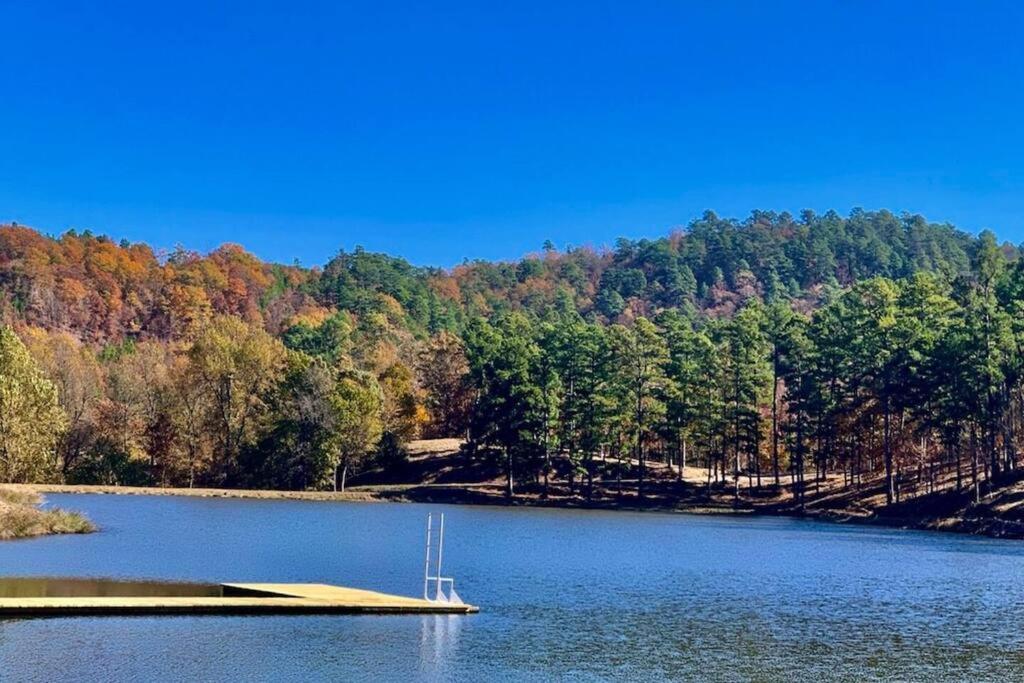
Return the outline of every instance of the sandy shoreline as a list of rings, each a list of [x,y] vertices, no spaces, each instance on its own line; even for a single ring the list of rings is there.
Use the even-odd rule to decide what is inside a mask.
[[[178,496],[208,498],[223,498],[352,502],[402,502],[547,507],[574,509],[609,509],[635,511],[675,511],[702,514],[751,514],[757,510],[704,505],[684,506],[665,506],[654,501],[646,505],[612,503],[607,501],[587,501],[581,498],[554,497],[546,500],[534,495],[520,495],[510,501],[492,491],[494,487],[467,485],[389,485],[354,487],[344,492],[324,491],[294,491],[251,489],[112,486],[106,485],[20,484],[8,484],[4,487],[42,494],[133,495]]]
[[[511,502],[503,494],[501,487],[490,484],[401,484],[367,485],[351,488],[343,493],[330,491],[290,491],[212,488],[173,488],[88,485],[23,484],[5,486],[41,494],[142,495],[253,499],[370,503],[375,502],[401,502],[623,511],[729,515],[752,515],[797,518],[844,524],[850,523],[912,529],[962,533],[1000,538],[1024,539],[1024,523],[997,515],[944,514],[887,514],[852,506],[822,507],[812,503],[804,511],[778,500],[754,502],[744,499],[736,506],[726,497],[711,499],[698,496],[671,499],[654,497],[641,501],[632,496],[621,499],[605,497],[589,501],[582,497],[554,496],[546,499],[536,494],[517,495]]]
[[[348,490],[344,493],[327,491],[288,491],[266,490],[201,488],[146,487],[90,485],[30,484],[7,484],[7,488],[31,491],[43,494],[49,493],[68,494],[180,496],[208,498],[234,498],[298,500],[369,502],[387,500],[372,492]]]

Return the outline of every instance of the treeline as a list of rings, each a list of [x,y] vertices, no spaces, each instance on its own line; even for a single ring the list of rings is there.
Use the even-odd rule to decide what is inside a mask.
[[[305,488],[343,486],[347,474],[370,463],[385,470],[401,464],[404,443],[415,437],[467,436],[469,456],[499,458],[512,492],[518,477],[544,489],[553,477],[584,495],[613,468],[644,493],[648,459],[705,467],[709,481],[753,486],[795,479],[841,471],[851,484],[883,471],[893,499],[912,475],[916,486],[955,471],[957,485],[979,487],[1015,466],[1021,408],[1017,308],[1024,294],[1017,249],[909,215],[856,211],[849,216],[756,212],[743,223],[707,214],[664,240],[620,240],[612,250],[552,247],[513,263],[466,263],[449,271],[415,267],[400,259],[364,251],[342,252],[321,269],[266,264],[230,244],[204,256],[180,249],[161,255],[146,247],[73,231],[54,239],[19,226],[0,227],[0,476],[8,480]]]
[[[791,299],[749,300],[731,319],[693,318],[677,310],[664,310],[653,319],[639,318],[629,326],[588,322],[572,309],[534,321],[518,313],[473,322],[467,332],[467,351],[476,400],[471,413],[472,444],[501,451],[511,495],[517,472],[546,489],[553,459],[568,461],[567,484],[590,496],[594,474],[610,457],[637,475],[636,492],[644,496],[647,463],[653,458],[673,466],[681,478],[685,466],[705,467],[707,483],[752,488],[791,482],[798,503],[806,493],[808,479],[818,481],[830,473],[841,473],[847,485],[858,486],[867,475],[884,474],[886,502],[899,501],[902,491],[930,492],[949,478],[958,490],[970,487],[975,496],[1018,466],[1024,392],[1024,261],[1009,263],[988,233],[974,245],[971,269],[951,279],[939,273],[919,273],[898,281],[878,276],[829,293],[822,306],[808,316],[793,310]]]
[[[373,459],[385,466],[404,457],[403,444],[415,435],[446,432],[451,424],[463,424],[467,390],[461,346],[456,338],[444,332],[421,347],[418,379],[399,361],[387,363],[379,373],[368,370],[380,359],[347,354],[349,330],[343,317],[325,320],[310,334],[290,333],[281,341],[233,316],[218,316],[205,325],[188,345],[130,341],[98,351],[65,332],[49,332],[40,328],[0,328],[0,481],[305,489],[344,488],[347,473]]]
[[[977,239],[946,224],[929,223],[919,216],[855,210],[846,219],[831,211],[821,216],[805,211],[798,220],[786,213],[756,211],[743,223],[708,213],[667,237],[653,240],[619,240],[612,250],[578,246],[559,251],[548,242],[541,253],[513,262],[468,262],[449,270],[415,267],[401,259],[358,249],[340,253],[321,269],[263,263],[237,245],[226,245],[204,256],[181,248],[158,254],[145,244],[117,243],[92,233],[69,231],[55,239],[16,225],[0,226],[0,316],[8,322],[66,331],[89,343],[116,343],[126,338],[188,341],[217,314],[233,315],[278,337],[297,320],[343,311],[358,319],[373,314],[418,340],[444,330],[461,334],[471,319],[515,311],[537,316],[570,306],[585,317],[607,323],[629,323],[639,316],[653,318],[660,310],[678,308],[693,316],[730,317],[749,299],[787,298],[805,312],[819,305],[823,291],[879,275],[898,280],[919,272],[934,272],[951,279],[968,270]],[[1005,243],[999,249],[1008,260],[1016,259],[1018,249]]]

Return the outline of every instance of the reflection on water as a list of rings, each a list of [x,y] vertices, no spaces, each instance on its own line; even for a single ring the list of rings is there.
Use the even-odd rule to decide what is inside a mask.
[[[446,517],[445,573],[455,577],[459,594],[483,610],[471,616],[84,617],[0,622],[0,681],[27,681],[382,681],[723,680],[794,681],[870,680],[985,681],[1024,680],[1024,634],[1019,617],[1024,601],[1024,543],[781,519],[443,506]],[[54,496],[51,503],[86,512],[103,529],[100,533],[0,543],[0,572],[13,576],[106,577],[196,583],[321,582],[416,596],[422,590],[424,520],[430,506],[118,496]]]
[[[466,617],[457,615],[426,615],[421,618],[420,627],[420,671],[438,674],[448,671],[448,664],[456,659],[459,642],[459,634],[461,626],[464,622]]]
[[[0,598],[71,597],[220,597],[222,593],[221,586],[212,584],[145,581],[132,581],[101,579],[84,579],[49,577],[0,577]]]

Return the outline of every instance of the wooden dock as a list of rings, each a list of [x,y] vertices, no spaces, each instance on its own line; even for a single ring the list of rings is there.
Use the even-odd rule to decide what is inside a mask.
[[[51,616],[163,614],[463,614],[479,612],[478,608],[471,605],[436,602],[358,589],[321,584],[221,583],[221,596],[210,596],[24,597],[0,597],[0,616]]]

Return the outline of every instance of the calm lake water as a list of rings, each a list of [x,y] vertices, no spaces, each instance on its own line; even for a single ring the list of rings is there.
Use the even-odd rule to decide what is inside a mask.
[[[779,519],[417,505],[53,495],[49,503],[86,512],[103,530],[98,534],[0,543],[0,574],[209,581],[328,582],[412,595],[421,591],[423,530],[427,511],[446,512],[446,566],[463,598],[483,608],[474,616],[91,617],[0,621],[0,678],[4,681],[226,681],[781,680],[1020,680],[1024,675],[1024,543]]]

